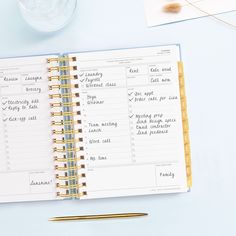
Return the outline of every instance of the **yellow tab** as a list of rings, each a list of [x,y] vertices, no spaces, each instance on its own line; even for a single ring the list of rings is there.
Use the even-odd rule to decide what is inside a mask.
[[[187,182],[189,189],[192,185],[192,180],[191,161],[190,143],[189,136],[189,130],[187,112],[186,97],[185,92],[184,77],[183,68],[183,64],[182,62],[178,62],[179,80],[180,94],[181,104],[182,116],[183,136],[184,140],[185,160],[186,166]]]

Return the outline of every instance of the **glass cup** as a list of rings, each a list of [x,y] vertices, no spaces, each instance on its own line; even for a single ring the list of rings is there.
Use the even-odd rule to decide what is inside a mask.
[[[75,12],[77,5],[77,0],[18,0],[20,10],[22,15],[24,19],[30,26],[36,30],[43,32],[52,32],[57,31],[61,29],[67,25],[70,21]]]

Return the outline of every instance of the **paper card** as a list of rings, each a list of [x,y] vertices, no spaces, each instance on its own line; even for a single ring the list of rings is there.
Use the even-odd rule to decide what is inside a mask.
[[[145,0],[145,11],[147,23],[149,27],[153,26],[166,24],[191,19],[202,17],[208,15],[204,12],[210,13],[208,14],[213,15],[236,10],[236,0],[223,0],[225,1],[219,0],[189,0],[190,3],[192,3],[202,10],[202,11],[194,7],[186,1],[184,0]],[[164,6],[171,3],[179,3],[181,6],[181,11],[178,13],[166,13],[162,10]]]

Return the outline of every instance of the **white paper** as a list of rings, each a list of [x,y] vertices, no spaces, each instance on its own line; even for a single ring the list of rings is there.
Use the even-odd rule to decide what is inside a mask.
[[[43,200],[56,199],[54,177],[54,172],[53,153],[51,129],[50,103],[48,92],[48,85],[47,56],[37,56],[33,57],[3,59],[0,60],[0,153],[0,202],[22,201]]]
[[[85,148],[76,154],[85,156],[84,164],[87,168],[79,170],[86,173],[86,177],[83,181],[87,183],[84,189],[88,194],[84,198],[92,198],[176,192],[187,191],[183,137],[177,63],[180,58],[178,45],[167,46],[86,53],[73,54],[69,56],[77,56],[77,62],[72,63],[78,67],[78,72],[74,72],[78,77],[79,88],[73,90],[73,94],[77,92],[81,95],[73,101],[80,102],[81,115],[76,118],[83,123],[77,125],[75,129],[81,129],[82,133],[78,134],[77,138],[83,138],[79,145]]]
[[[188,3],[184,0],[178,0],[174,1],[170,0],[145,0],[145,11],[147,23],[148,26],[162,25],[164,24],[176,22],[205,16],[208,15],[195,8]],[[192,3],[204,11],[212,15],[227,12],[236,10],[236,0],[223,0],[225,1],[219,0],[188,0]],[[171,3],[179,3],[183,7],[179,13],[167,13],[163,12],[163,7]]]

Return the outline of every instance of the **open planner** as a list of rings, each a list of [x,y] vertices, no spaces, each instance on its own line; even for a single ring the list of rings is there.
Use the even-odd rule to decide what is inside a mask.
[[[191,173],[190,152],[183,69],[183,65],[181,61],[179,44],[162,46],[130,49],[48,55],[0,59],[0,202],[8,202],[61,199],[85,199],[137,195],[182,192],[187,192],[191,186]]]

